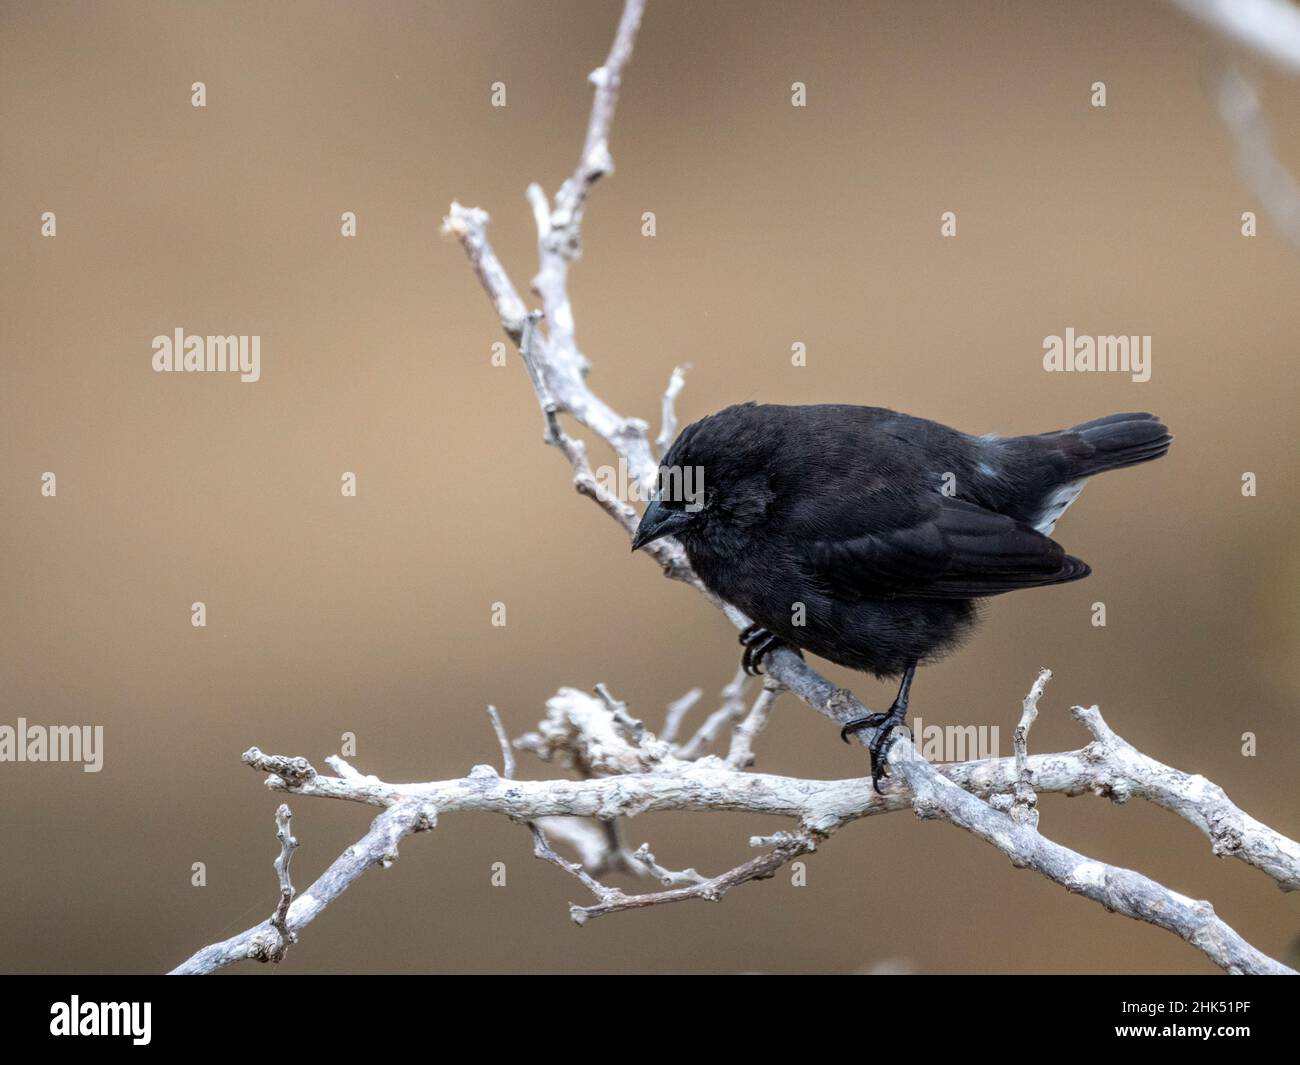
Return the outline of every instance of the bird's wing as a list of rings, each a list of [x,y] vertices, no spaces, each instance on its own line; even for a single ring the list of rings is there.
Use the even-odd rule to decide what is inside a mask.
[[[832,590],[838,594],[951,598],[979,598],[1018,589],[1067,582],[1089,575],[1087,563],[1066,554],[1059,544],[1016,520],[962,500],[939,496],[913,524],[840,539],[814,540],[810,554],[814,568]]]

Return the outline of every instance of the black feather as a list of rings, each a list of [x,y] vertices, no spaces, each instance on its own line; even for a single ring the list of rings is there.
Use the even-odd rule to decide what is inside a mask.
[[[838,663],[884,676],[899,675],[910,663],[932,659],[954,648],[976,620],[975,599],[1081,579],[1091,570],[1045,534],[1088,476],[1160,457],[1172,442],[1164,425],[1150,413],[1113,415],[1058,432],[1008,438],[971,436],[927,420],[879,408],[845,405],[785,406],[749,404],[726,409],[685,428],[664,459],[665,467],[695,467],[703,480],[705,507],[693,513],[679,508],[667,528],[682,542],[697,573],[708,587],[785,641]],[[644,525],[638,543],[656,535]]]

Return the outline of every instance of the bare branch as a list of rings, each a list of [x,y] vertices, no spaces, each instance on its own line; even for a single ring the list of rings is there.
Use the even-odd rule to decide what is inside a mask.
[[[1046,686],[1052,675],[1050,670],[1042,669],[1022,703],[1022,716],[1013,734],[1013,745],[1016,768],[1016,780],[1013,790],[1009,813],[1016,823],[1036,828],[1038,824],[1037,800],[1033,789],[1028,758],[1028,735],[1038,715],[1038,704]]]
[[[780,868],[801,855],[815,849],[815,842],[810,835],[800,834],[791,837],[763,855],[748,861],[718,876],[687,886],[660,892],[631,895],[616,894],[593,905],[570,907],[570,913],[576,923],[583,924],[594,918],[621,911],[696,899],[717,902],[732,888],[748,881],[769,878]]]
[[[1181,937],[1229,973],[1287,974],[1293,971],[1254,948],[1216,915],[1210,903],[1185,897],[1136,872],[1088,858],[1042,836],[1030,824],[1021,824],[965,791],[931,768],[908,743],[896,744],[891,749],[895,771],[905,780],[914,797],[912,806],[919,817],[941,819],[971,832],[1003,851],[1017,868],[1031,868],[1073,892],[1098,902],[1108,910],[1161,927]]]
[[[1144,798],[1194,824],[1211,842],[1214,855],[1235,857],[1272,877],[1284,891],[1300,890],[1300,845],[1251,817],[1231,802],[1222,788],[1199,774],[1186,774],[1142,753],[1111,730],[1095,705],[1088,708],[1076,706],[1070,711],[1094,736],[1094,741],[1080,752],[1084,765],[1076,783],[1085,787],[1055,788],[1074,795],[1085,789],[1121,803],[1133,797]],[[1034,780],[1040,785],[1042,776],[1059,785],[1065,782],[1040,773]]]
[[[1249,193],[1256,198],[1277,226],[1284,239],[1300,252],[1300,187],[1289,170],[1277,158],[1255,86],[1231,63],[1226,63],[1211,87],[1214,104],[1234,143],[1238,176]],[[1172,0],[1177,7],[1215,31],[1233,45],[1247,49],[1290,75],[1300,74],[1300,9],[1287,0]]]
[[[486,241],[486,227],[490,219],[486,212],[477,208],[466,208],[453,201],[443,227],[444,232],[454,235],[462,242],[471,264],[483,287],[489,294],[505,331],[517,342],[522,339],[527,310],[495,253]]]
[[[1229,66],[1220,75],[1214,89],[1216,107],[1235,144],[1237,170],[1242,183],[1264,208],[1286,240],[1300,251],[1300,187],[1290,172],[1276,157],[1267,123],[1262,112],[1256,90],[1239,71]]]
[[[341,855],[307,890],[296,897],[287,912],[285,922],[290,934],[295,937],[333,901],[366,871],[377,866],[387,868],[397,858],[397,844],[405,835],[432,827],[436,819],[436,809],[417,802],[396,802],[375,819],[366,835]],[[272,961],[282,944],[281,935],[268,920],[226,940],[203,948],[173,970],[171,975],[196,975],[209,973],[242,960]],[[285,782],[276,776],[268,779]]]
[[[607,888],[585,871],[582,864],[568,861],[552,850],[540,818],[524,821],[533,838],[534,857],[550,862],[576,878],[600,898],[607,898],[618,893]],[[516,765],[511,745],[496,708],[489,704],[488,713],[503,753],[503,769],[505,780],[514,779]],[[582,844],[586,864],[606,866],[609,862],[611,838],[606,834],[594,846],[584,837],[571,832],[565,836]],[[604,685],[597,685],[604,695],[607,708],[613,716],[615,705],[626,708],[616,703],[604,690]],[[563,826],[577,826],[580,822],[557,818],[550,819]]]
[[[245,760],[260,771],[289,764],[312,771],[266,777],[273,790],[388,807],[371,832],[289,908],[287,926],[296,932],[358,875],[396,853],[393,828],[378,829],[385,817],[397,811],[402,834],[433,825],[433,817],[468,811],[496,814],[527,825],[582,825],[587,817],[609,826],[618,818],[669,810],[748,812],[795,820],[797,829],[750,840],[773,851],[708,879],[689,869],[676,875],[660,866],[645,844],[630,856],[608,838],[598,847],[587,834],[580,864],[557,854],[544,834],[534,833],[534,853],[578,879],[597,899],[596,905],[576,908],[576,920],[666,902],[716,898],[737,884],[767,875],[857,819],[912,808],[924,817],[942,817],[987,839],[1021,866],[1028,866],[1114,910],[1175,931],[1226,969],[1256,972],[1286,971],[1248,946],[1217,918],[1207,903],[1195,902],[1129,870],[1093,861],[1039,837],[1034,829],[977,800],[1007,795],[1027,774],[1036,792],[1103,795],[1119,801],[1139,795],[1178,813],[1215,840],[1216,851],[1264,869],[1287,887],[1300,886],[1300,847],[1237,810],[1219,788],[1143,756],[1113,732],[1095,707],[1072,711],[1095,737],[1087,747],[1073,752],[930,766],[905,742],[890,751],[899,780],[881,797],[865,779],[816,781],[743,771],[711,755],[688,761],[670,755],[666,744],[647,733],[634,745],[605,700],[565,688],[547,703],[547,715],[533,735],[539,755],[571,766],[583,780],[518,780],[500,776],[489,765],[476,766],[466,778],[414,784],[391,784],[351,770],[337,778],[316,773],[305,759],[268,756]],[[280,940],[268,922],[199,953],[177,971],[206,972],[245,958],[264,957]],[[606,871],[673,878],[680,888],[631,896],[598,880]]]
[[[287,804],[281,804],[276,812],[277,836],[281,843],[281,852],[274,864],[280,886],[280,898],[275,911],[270,920],[272,928],[279,934],[279,945],[270,955],[268,960],[278,962],[282,959],[288,947],[296,938],[288,926],[287,915],[294,896],[294,889],[290,878],[289,867],[293,852],[299,844],[290,832],[291,812]]]
[[[544,833],[536,823],[530,821],[529,826],[533,832],[535,857],[552,863],[578,880],[599,899],[603,901],[612,901],[622,897],[622,893],[616,889],[605,886],[585,871],[581,865],[566,860],[551,848]]]
[[[755,763],[753,746],[756,739],[766,726],[772,708],[783,689],[779,683],[771,678],[766,678],[763,688],[749,712],[741,722],[734,728],[729,752],[726,759],[728,764],[737,769],[747,768]]]
[[[487,711],[495,734],[501,747],[503,764],[503,776],[507,779],[511,779],[515,776],[516,766],[513,750],[499,714],[495,706],[489,705]]]
[[[678,756],[687,759],[699,757],[722,733],[725,728],[741,719],[746,711],[746,692],[751,678],[739,668],[731,681],[721,690],[722,702],[720,707],[708,716],[689,740],[676,749]]]
[[[632,854],[633,858],[644,866],[648,872],[667,886],[702,883],[706,878],[692,868],[679,871],[671,871],[658,864],[654,854],[650,852],[648,843],[644,843]]]
[[[678,699],[669,704],[661,736],[664,741],[671,744],[675,741],[680,729],[681,723],[685,716],[698,702],[703,694],[703,690],[699,688],[693,688]]]
[[[1300,10],[1287,0],[1173,0],[1174,4],[1189,15],[1222,34],[1236,44],[1250,50],[1291,74],[1300,73]]]
[[[605,684],[599,683],[594,686],[595,693],[600,697],[615,720],[624,731],[633,744],[639,744],[646,731],[643,722],[634,718],[628,713],[626,704],[612,695]]]
[[[661,413],[661,428],[655,442],[660,457],[666,452],[676,436],[678,423],[675,402],[685,385],[685,371],[691,367],[688,363],[674,368],[662,398]]]

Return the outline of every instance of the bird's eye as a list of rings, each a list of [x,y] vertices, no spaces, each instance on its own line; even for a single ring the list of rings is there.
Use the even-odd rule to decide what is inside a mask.
[[[704,491],[702,472],[698,467],[661,467],[654,497],[659,507],[664,510],[694,514],[706,508],[711,496]]]

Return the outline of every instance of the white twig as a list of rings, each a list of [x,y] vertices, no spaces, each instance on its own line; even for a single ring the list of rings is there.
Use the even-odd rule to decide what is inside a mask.
[[[576,878],[601,898],[616,894],[585,871],[584,865],[608,865],[611,841],[608,836],[602,837],[598,846],[592,846],[586,838],[561,830],[568,839],[581,843],[585,855],[583,863],[572,863],[563,858],[551,847],[541,819],[528,819],[524,823],[532,834],[534,855],[555,865]],[[488,705],[488,714],[502,751],[504,778],[508,780],[515,778],[516,764],[510,742],[495,706]],[[615,704],[602,685],[598,685],[610,714],[614,715]],[[558,818],[548,818],[547,821],[559,826],[567,826],[582,824]]]
[[[675,401],[682,391],[685,383],[685,370],[690,368],[689,363],[674,368],[662,398],[660,431],[656,439],[656,447],[661,458],[676,438],[678,423],[675,406]]]
[[[604,702],[614,719],[634,743],[639,743],[646,732],[643,722],[632,717],[627,711],[627,704],[615,698],[609,691],[606,685],[598,682],[594,689],[596,693]]]
[[[631,856],[640,863],[665,886],[676,886],[684,884],[697,884],[703,882],[707,879],[692,868],[679,871],[671,871],[658,864],[654,854],[650,852],[648,843],[643,843]]]
[[[552,849],[544,833],[535,821],[526,822],[533,833],[535,857],[552,863],[575,878],[603,902],[611,902],[623,897],[621,892],[616,889],[605,886],[585,871],[582,865],[566,860]]]
[[[667,743],[674,743],[680,730],[681,723],[685,716],[698,702],[703,694],[703,689],[697,687],[692,689],[676,700],[669,704],[666,714],[664,727],[660,737]]]
[[[746,692],[751,678],[739,668],[731,681],[721,690],[722,701],[720,707],[709,715],[688,741],[677,748],[675,753],[682,758],[691,759],[699,756],[721,735],[724,729],[741,719],[746,711]]]
[[[1173,0],[1174,4],[1195,19],[1292,74],[1300,73],[1300,10],[1287,0]]]
[[[1220,74],[1214,89],[1216,107],[1235,144],[1237,169],[1241,181],[1263,207],[1287,241],[1300,251],[1300,187],[1288,169],[1276,157],[1267,123],[1262,112],[1256,90],[1239,71],[1229,66]]]
[[[1242,183],[1273,220],[1282,236],[1300,252],[1300,187],[1287,167],[1277,157],[1256,89],[1231,63],[1225,63],[1211,89],[1215,107],[1234,142],[1237,172]],[[1291,76],[1300,74],[1300,9],[1288,0],[1171,0],[1178,7],[1238,47],[1249,50]]]
[[[1016,779],[1007,809],[1014,822],[1036,828],[1038,824],[1037,799],[1033,789],[1028,754],[1028,738],[1030,730],[1038,715],[1038,704],[1052,675],[1050,670],[1042,669],[1022,703],[1022,716],[1013,733],[1013,746],[1016,769]],[[1002,808],[999,804],[993,803],[998,809]]]
[[[1104,906],[1107,910],[1150,923],[1178,935],[1229,973],[1287,975],[1294,971],[1258,951],[1218,917],[1210,903],[1189,898],[1131,870],[1097,861],[1049,840],[1028,824],[1022,824],[963,790],[930,767],[908,744],[893,744],[894,766],[913,794],[913,808],[919,817],[945,820],[972,833],[1003,851],[1017,868],[1031,868],[1055,882]]]
[[[503,774],[506,779],[511,779],[515,776],[516,766],[513,750],[499,714],[495,706],[490,705],[486,708],[488,715],[502,752]]]
[[[730,748],[726,759],[728,764],[737,769],[747,768],[755,763],[754,742],[766,726],[772,709],[782,690],[780,683],[768,677],[761,691],[749,712],[734,728]]]
[[[365,836],[341,855],[307,890],[296,897],[287,912],[285,923],[291,935],[295,936],[366,871],[377,866],[387,868],[397,858],[397,843],[409,833],[433,827],[437,811],[418,803],[393,803],[376,818]],[[227,940],[204,947],[172,971],[172,975],[194,975],[210,973],[242,960],[275,961],[283,940],[269,919]],[[346,781],[348,787],[358,786]]]
[[[287,804],[281,804],[276,811],[277,837],[281,843],[281,852],[273,864],[280,884],[280,898],[275,911],[270,920],[272,927],[279,935],[279,946],[270,955],[268,960],[277,962],[283,959],[289,945],[297,939],[288,926],[287,915],[294,896],[294,889],[291,881],[289,868],[293,852],[299,843],[290,832],[291,812]]]
[[[811,835],[799,834],[773,848],[770,852],[750,860],[718,876],[660,892],[631,895],[624,895],[620,891],[589,906],[570,905],[570,914],[576,923],[583,924],[594,918],[621,911],[695,899],[717,902],[732,888],[746,882],[769,878],[780,868],[797,857],[815,848],[815,841]]]

